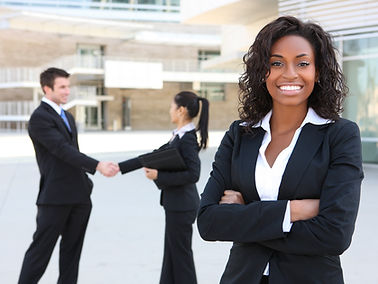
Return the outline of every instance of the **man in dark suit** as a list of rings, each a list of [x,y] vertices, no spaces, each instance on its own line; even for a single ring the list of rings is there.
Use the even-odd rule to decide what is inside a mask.
[[[31,244],[25,255],[18,284],[26,284],[38,283],[47,266],[56,243],[59,236],[61,236],[60,246],[59,273],[58,283],[65,284],[77,283],[79,262],[86,229],[92,207],[90,196],[93,184],[85,172],[93,174],[98,171],[107,176],[114,176],[119,170],[118,165],[110,162],[100,162],[84,154],[79,151],[76,126],[72,115],[62,109],[61,105],[66,103],[70,92],[69,75],[66,71],[56,68],[50,68],[41,73],[40,78],[41,87],[45,95],[40,105],[32,114],[29,123],[28,130],[35,149],[37,161],[41,175],[37,205],[38,209],[36,221],[37,227]]]

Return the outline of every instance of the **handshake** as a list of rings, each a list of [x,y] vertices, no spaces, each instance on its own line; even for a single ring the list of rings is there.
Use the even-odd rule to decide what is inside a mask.
[[[114,176],[120,171],[119,166],[119,165],[113,162],[100,161],[97,166],[96,169],[98,171],[103,175],[107,177],[112,177]]]

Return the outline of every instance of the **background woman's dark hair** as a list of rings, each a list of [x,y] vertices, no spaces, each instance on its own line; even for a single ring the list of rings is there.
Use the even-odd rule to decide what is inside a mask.
[[[189,117],[193,118],[198,115],[200,108],[199,102],[202,101],[201,111],[198,124],[196,130],[200,132],[200,146],[199,144],[200,149],[204,149],[207,147],[208,133],[209,109],[209,104],[208,99],[197,96],[194,92],[184,91],[179,93],[174,97],[174,101],[178,107],[182,106],[187,108]]]
[[[272,108],[272,99],[268,92],[265,82],[266,76],[270,71],[270,53],[272,45],[279,39],[288,35],[297,35],[303,37],[312,45],[315,55],[315,65],[318,76],[318,80],[315,84],[314,89],[308,100],[308,106],[313,108],[319,116],[329,119],[337,120],[343,109],[342,106],[343,100],[348,90],[336,56],[335,50],[332,44],[331,36],[318,25],[310,22],[305,23],[294,17],[289,16],[285,16],[277,19],[268,24],[260,31],[252,45],[244,56],[243,61],[245,64],[245,71],[239,79],[240,94],[239,95],[239,114],[241,119],[253,125],[260,121]]]

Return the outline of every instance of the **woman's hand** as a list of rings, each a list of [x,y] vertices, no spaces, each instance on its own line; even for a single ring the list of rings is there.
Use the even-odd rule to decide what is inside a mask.
[[[245,204],[244,201],[244,200],[240,192],[232,190],[226,190],[225,189],[224,194],[219,202],[219,204]]]
[[[158,170],[154,169],[147,168],[143,168],[145,172],[145,176],[149,179],[152,180],[156,180],[158,177]]]
[[[302,200],[291,200],[290,202],[290,206],[291,222],[310,219],[318,215],[319,211],[319,199],[304,199]]]

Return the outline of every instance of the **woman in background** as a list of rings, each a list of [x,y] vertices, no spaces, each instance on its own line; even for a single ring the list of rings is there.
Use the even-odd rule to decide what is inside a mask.
[[[198,154],[199,150],[206,148],[208,137],[208,122],[209,104],[207,99],[198,96],[191,92],[184,91],[176,94],[171,104],[169,113],[172,123],[177,126],[170,141],[158,149],[163,149],[174,147],[178,149],[186,165],[186,169],[181,171],[166,171],[144,168],[146,177],[154,182],[161,191],[161,197],[160,201],[165,211],[165,230],[164,253],[163,261],[160,279],[160,284],[193,284],[197,283],[192,250],[191,246],[192,242],[192,226],[195,220],[199,204],[199,198],[196,185],[200,175],[200,160]],[[122,173],[141,167],[137,158],[119,163],[120,169]],[[200,113],[197,129],[193,123],[193,120]],[[196,131],[200,132],[200,143],[198,143]]]
[[[344,283],[339,256],[350,246],[359,204],[361,182],[363,177],[361,153],[361,141],[358,127],[355,123],[338,117],[342,110],[342,102],[347,90],[329,34],[316,24],[303,22],[290,16],[276,19],[261,30],[244,58],[246,69],[239,82],[241,106],[239,110],[241,120],[234,122],[224,137],[216,154],[213,170],[203,193],[197,222],[200,234],[206,240],[233,241],[229,259],[220,283],[257,284],[261,283],[280,284],[326,283],[333,284]]]

